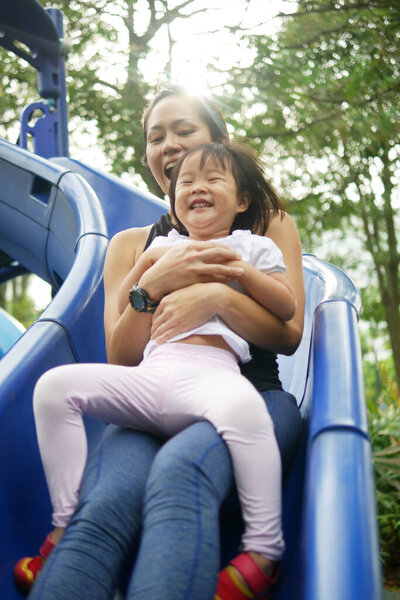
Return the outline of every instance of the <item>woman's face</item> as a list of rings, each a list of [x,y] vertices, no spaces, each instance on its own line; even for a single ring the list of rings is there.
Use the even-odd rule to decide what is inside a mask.
[[[147,126],[147,132],[146,155],[148,164],[155,179],[164,192],[168,194],[171,170],[180,157],[188,150],[195,146],[212,141],[208,126],[200,117],[197,112],[184,97],[176,95],[164,98],[154,107],[148,119]]]

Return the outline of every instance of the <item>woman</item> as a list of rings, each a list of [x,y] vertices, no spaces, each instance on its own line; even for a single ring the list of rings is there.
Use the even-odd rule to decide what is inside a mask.
[[[231,488],[232,476],[229,453],[211,424],[199,422],[165,443],[146,434],[108,427],[93,461],[89,464],[81,492],[79,507],[60,543],[54,551],[31,594],[31,598],[97,598],[111,598],[123,568],[128,568],[128,598],[152,600],[211,599],[215,590],[220,558],[218,520],[219,507]],[[283,214],[271,221],[267,234],[280,248],[287,267],[287,277],[297,296],[297,309],[294,318],[284,323],[246,296],[223,284],[235,276],[228,262],[233,258],[230,251],[210,242],[206,247],[193,244],[171,248],[140,281],[151,300],[161,300],[153,318],[152,338],[161,341],[195,327],[216,314],[252,345],[253,359],[242,371],[263,394],[274,423],[284,469],[288,468],[295,454],[301,430],[301,420],[294,398],[282,391],[278,376],[275,353],[292,354],[301,340],[304,306],[301,248],[296,228],[289,215]],[[209,141],[222,141],[227,138],[226,126],[218,110],[210,101],[190,96],[180,88],[170,88],[159,93],[148,108],[144,119],[145,159],[162,190],[167,194],[171,169],[178,159],[187,149]],[[152,227],[125,230],[114,237],[109,246],[105,267],[105,334],[109,362],[128,365],[137,364],[141,359],[146,339],[140,313],[126,311],[121,315],[118,310],[118,290],[124,278],[143,251],[156,235],[166,235],[172,226],[169,216],[164,216]],[[133,556],[138,546],[140,536],[140,546],[134,564]]]

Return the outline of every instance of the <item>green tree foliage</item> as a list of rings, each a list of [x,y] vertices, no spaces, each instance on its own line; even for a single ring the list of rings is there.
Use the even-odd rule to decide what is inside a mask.
[[[22,275],[4,284],[0,285],[0,307],[4,309],[27,328],[29,327],[42,311],[36,308],[28,290],[31,275]]]
[[[157,65],[156,72],[150,72],[145,60],[153,50],[154,41],[161,32],[168,36],[169,27],[177,20],[188,21],[194,16],[207,10],[195,0],[113,0],[39,0],[43,6],[59,8],[63,12],[66,37],[72,47],[67,64],[67,80],[69,99],[70,137],[71,144],[79,145],[77,129],[81,134],[87,132],[95,139],[108,158],[110,169],[117,175],[124,173],[140,175],[152,193],[163,195],[142,161],[144,147],[141,119],[149,94],[158,80],[169,80],[170,53],[166,52]],[[37,100],[35,75],[31,68],[1,48],[2,72],[0,79],[0,109],[3,116],[0,132],[3,136],[28,101]]]
[[[400,419],[400,396],[395,380],[392,360],[372,363],[364,360],[365,377],[368,391],[367,396],[370,435],[373,446],[373,458],[375,474],[377,496],[377,506],[383,568],[386,583],[390,586],[398,586],[400,582],[399,566],[400,562],[400,441],[399,437]],[[374,379],[378,386],[374,386]]]
[[[296,12],[288,16],[281,15],[283,27],[275,38],[259,34],[249,39],[255,57],[250,68],[233,69],[229,85],[234,89],[238,123],[242,122],[243,136],[267,156],[279,156],[282,173],[282,183],[291,196],[290,210],[299,225],[303,239],[310,247],[334,241],[334,259],[341,255],[343,265],[356,268],[363,287],[362,270],[356,261],[361,250],[367,251],[373,268],[372,284],[377,288],[379,301],[370,288],[371,280],[368,276],[368,306],[372,309],[380,304],[389,334],[398,383],[400,383],[400,338],[399,217],[400,123],[400,3],[387,0],[299,0]],[[340,233],[330,238],[325,234],[329,229]],[[343,237],[348,241],[340,250]]]

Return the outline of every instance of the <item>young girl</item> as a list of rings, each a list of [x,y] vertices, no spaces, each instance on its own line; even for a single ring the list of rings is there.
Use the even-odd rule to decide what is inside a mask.
[[[238,360],[244,362],[250,359],[248,344],[216,317],[203,325],[171,339],[151,339],[145,348],[143,361],[137,368],[112,365],[72,365],[59,367],[48,372],[38,381],[34,396],[34,407],[39,444],[53,506],[53,522],[55,529],[47,538],[46,545],[55,545],[74,511],[86,458],[86,438],[81,414],[87,414],[109,422],[154,432],[169,437],[198,420],[209,420],[226,442],[231,454],[245,525],[243,540],[244,553],[232,562],[245,576],[250,571],[251,587],[256,594],[266,593],[276,579],[276,566],[283,553],[280,504],[281,478],[280,459],[271,421],[260,394],[240,373]],[[174,168],[170,190],[172,211],[181,231],[188,230],[190,239],[200,243],[211,239],[238,252],[235,262],[237,280],[229,283],[240,288],[283,320],[291,319],[295,310],[295,296],[283,273],[285,269],[280,252],[270,239],[250,232],[265,233],[269,210],[276,209],[277,199],[263,176],[261,167],[247,151],[232,145],[209,144],[189,151]],[[188,237],[173,229],[167,238],[157,238],[137,262],[122,284],[119,293],[121,314],[130,302],[134,310],[146,313],[147,337],[150,337],[151,315],[157,305],[140,286],[142,275],[164,256],[170,245],[186,243]],[[233,598],[229,570],[220,575],[217,598]]]

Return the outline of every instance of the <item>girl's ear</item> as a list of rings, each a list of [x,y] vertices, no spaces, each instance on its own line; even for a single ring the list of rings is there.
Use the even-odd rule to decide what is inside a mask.
[[[251,200],[251,196],[250,192],[244,191],[246,192],[242,192],[239,196],[238,203],[238,211],[236,212],[241,213],[246,212],[250,204]]]

